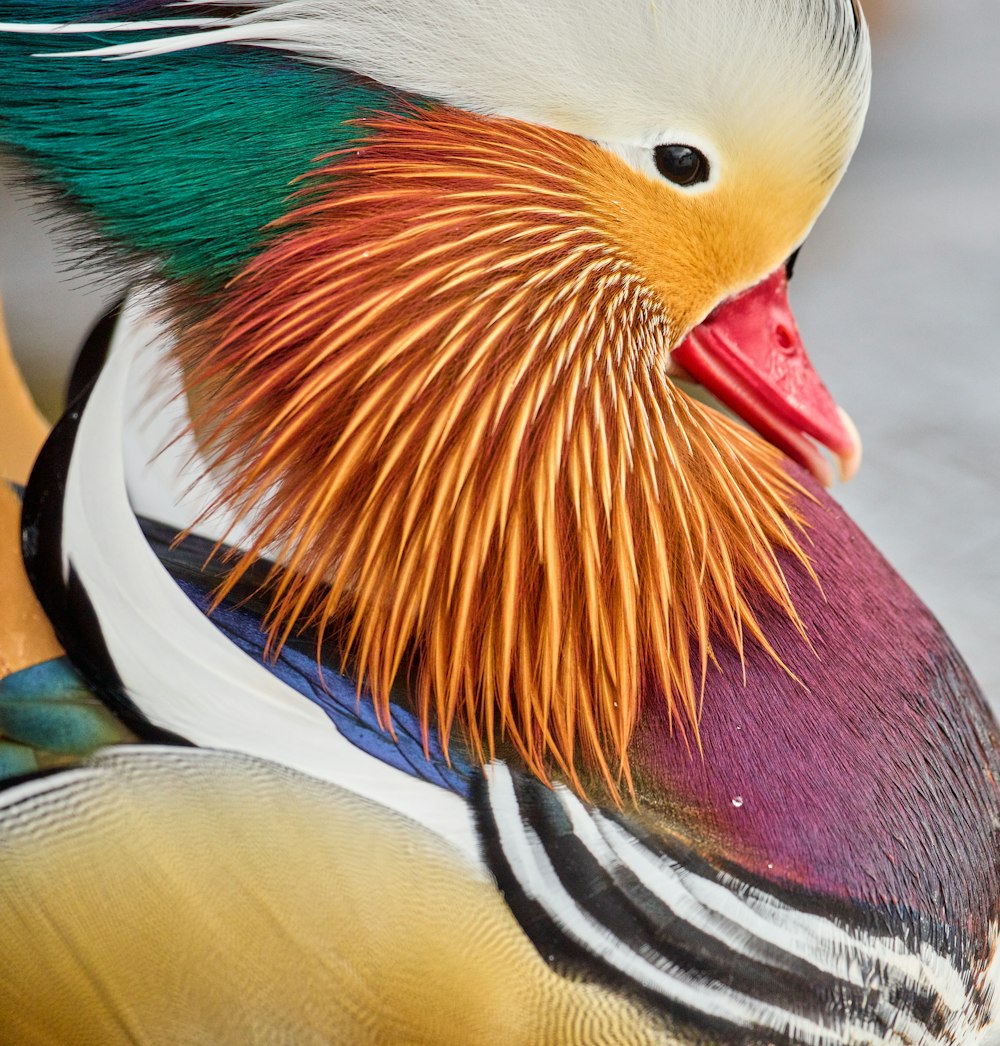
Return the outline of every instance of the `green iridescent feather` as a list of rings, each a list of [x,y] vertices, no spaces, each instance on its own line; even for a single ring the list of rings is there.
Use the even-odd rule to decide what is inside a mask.
[[[219,47],[143,60],[108,62],[90,58],[35,57],[36,53],[75,50],[121,41],[123,37],[0,34],[0,143],[26,159],[43,184],[54,186],[61,198],[92,219],[94,230],[124,247],[130,256],[152,256],[163,274],[209,287],[222,283],[257,252],[267,235],[263,228],[286,211],[293,180],[309,170],[316,158],[363,136],[352,121],[367,111],[388,111],[398,104],[398,95],[346,72],[310,65],[252,48]],[[107,4],[0,0],[0,22],[76,21],[106,14]]]

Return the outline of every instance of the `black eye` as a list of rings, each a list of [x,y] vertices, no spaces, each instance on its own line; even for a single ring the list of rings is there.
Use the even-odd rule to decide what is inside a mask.
[[[678,144],[658,145],[654,150],[654,160],[659,173],[668,180],[680,186],[689,186],[707,181],[710,176],[710,165],[705,155],[695,148]]]

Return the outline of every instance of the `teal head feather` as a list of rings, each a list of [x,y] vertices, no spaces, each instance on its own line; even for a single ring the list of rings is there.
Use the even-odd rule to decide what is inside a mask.
[[[115,244],[127,244],[130,254],[154,258],[165,276],[211,288],[227,281],[267,240],[267,226],[285,212],[295,179],[308,170],[319,155],[338,149],[365,134],[352,121],[365,111],[391,109],[395,95],[373,82],[339,70],[308,65],[271,52],[243,50],[235,62],[232,48],[224,47],[133,62],[106,62],[52,55],[106,42],[107,35],[72,36],[0,34],[0,137],[7,148],[29,160],[41,183],[56,186],[61,201],[88,215],[91,227]],[[60,3],[8,0],[0,3],[0,22],[81,20],[108,7],[96,2]]]

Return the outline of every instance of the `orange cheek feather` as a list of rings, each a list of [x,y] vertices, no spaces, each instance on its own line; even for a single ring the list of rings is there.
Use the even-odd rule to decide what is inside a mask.
[[[582,791],[631,789],[627,746],[644,699],[666,701],[678,730],[697,739],[699,684],[714,642],[767,644],[751,610],[747,593],[764,591],[797,623],[774,550],[786,549],[803,561],[790,502],[799,489],[784,471],[779,454],[745,429],[684,396],[665,376],[665,362],[687,319],[666,313],[661,295],[613,233],[605,193],[598,200],[591,172],[612,163],[601,149],[572,136],[524,124],[436,109],[367,121],[377,134],[311,173],[277,239],[233,282],[217,310],[186,333],[179,350],[193,407],[193,427],[223,488],[225,504],[253,524],[254,546],[230,576],[234,583],[254,553],[276,557],[269,628],[276,644],[307,620],[330,633],[385,717],[391,685],[405,671],[420,715],[482,756],[514,749],[543,780],[556,772]]]

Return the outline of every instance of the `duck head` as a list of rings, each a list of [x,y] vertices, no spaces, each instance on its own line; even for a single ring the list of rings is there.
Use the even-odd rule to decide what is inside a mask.
[[[252,528],[251,552],[273,555],[271,622],[274,644],[303,624],[337,636],[389,725],[389,691],[404,666],[429,735],[507,757],[522,784],[478,799],[497,879],[524,926],[537,922],[538,953],[550,957],[553,934],[595,944],[595,979],[628,951],[647,960],[667,927],[665,965],[637,984],[670,1012],[693,1009],[691,1041],[703,1041],[723,999],[734,1019],[718,1041],[970,1042],[992,1018],[996,914],[996,737],[991,717],[931,619],[781,451],[822,472],[807,450],[811,434],[850,462],[857,442],[802,360],[784,301],[786,267],[838,180],[857,140],[868,92],[868,41],[856,5],[842,2],[475,4],[439,1],[401,5],[317,4],[221,5],[121,4],[122,22],[29,38],[24,51],[62,50],[62,57],[0,62],[0,77],[19,78],[4,112],[3,134],[165,285],[194,427],[223,508]],[[631,938],[591,932],[592,886],[626,883],[638,914]],[[777,446],[687,396],[680,376],[699,377]],[[652,917],[645,885],[621,873],[646,860],[673,910]],[[591,878],[580,870],[588,818],[599,823],[592,859],[632,833]],[[638,800],[619,813],[584,811],[578,795],[616,799],[625,786]],[[813,524],[815,575],[803,548],[801,521]],[[257,588],[245,559],[228,576]],[[677,914],[694,913],[696,933],[679,934]]]
[[[436,3],[364,5],[251,4],[229,18],[226,5],[121,5],[122,22],[61,27],[49,37],[62,56],[33,61],[7,136],[96,215],[101,228],[166,275],[194,428],[227,511],[254,522],[251,555],[266,552],[278,561],[271,623],[276,643],[308,619],[333,629],[384,710],[393,680],[408,664],[418,706],[448,734],[454,723],[481,753],[512,744],[543,779],[556,769],[582,788],[585,776],[618,794],[646,674],[651,670],[679,731],[697,737],[699,678],[711,655],[710,634],[741,650],[745,635],[770,650],[748,595],[760,590],[802,629],[775,553],[784,550],[804,563],[792,501],[799,489],[775,447],[687,396],[672,378],[694,374],[791,453],[823,472],[807,432],[850,461],[857,442],[802,355],[784,300],[784,266],[810,230],[855,148],[868,98],[869,39],[856,5],[843,0],[743,4],[635,1],[614,6]],[[104,148],[68,152],[39,114],[54,75],[73,80],[82,142],[90,125]],[[791,379],[772,362],[790,348],[800,365]],[[763,330],[778,346],[752,347],[746,332]]]

